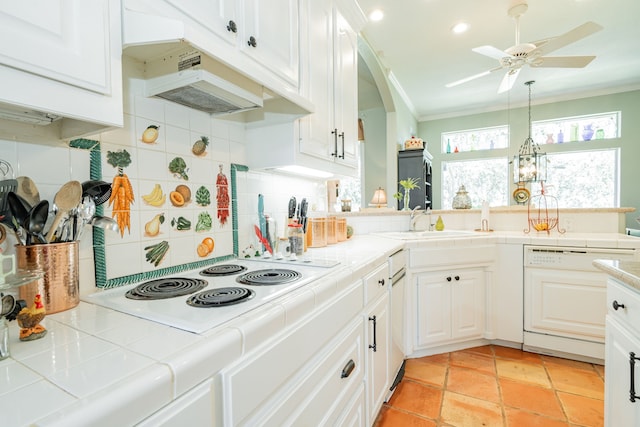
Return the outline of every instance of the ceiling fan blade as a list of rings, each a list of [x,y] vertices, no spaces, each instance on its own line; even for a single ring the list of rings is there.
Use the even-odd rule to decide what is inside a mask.
[[[471,76],[446,84],[445,87],[450,88],[470,81],[487,75],[491,73],[492,72],[502,69],[502,67],[500,66]]]
[[[552,57],[542,57],[538,58],[529,64],[533,67],[547,67],[570,68],[582,68],[588,65],[596,56],[554,56]]]
[[[500,60],[506,57],[511,57],[511,55],[499,49],[489,45],[485,45],[479,47],[473,48],[472,51],[483,55],[492,58]]]
[[[513,86],[519,74],[520,68],[511,69],[506,72],[502,80],[498,90],[498,94],[500,94],[509,91]]]
[[[603,29],[603,27],[593,22],[589,21],[559,36],[533,43],[533,44],[537,46],[532,52],[528,52],[530,57],[536,54],[541,55],[550,53],[560,48],[575,42]]]

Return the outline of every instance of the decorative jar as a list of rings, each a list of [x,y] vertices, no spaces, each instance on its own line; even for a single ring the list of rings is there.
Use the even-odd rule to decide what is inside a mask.
[[[452,205],[453,209],[471,209],[471,199],[466,190],[464,185],[461,185],[453,200]]]

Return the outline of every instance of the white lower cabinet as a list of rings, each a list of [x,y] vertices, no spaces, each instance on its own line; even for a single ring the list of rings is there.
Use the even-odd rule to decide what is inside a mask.
[[[436,344],[441,344],[483,337],[485,328],[485,274],[483,269],[455,269],[422,273],[415,275],[417,290],[417,324],[416,347],[421,348]]]
[[[606,317],[605,358],[605,427],[611,427],[640,425],[640,294],[636,291],[613,279],[608,279],[607,300],[608,313]]]
[[[211,426],[215,425],[214,416],[212,408],[213,393],[212,395],[213,380],[210,379],[195,387],[162,409],[136,425],[139,427],[181,427],[185,426],[202,427]]]

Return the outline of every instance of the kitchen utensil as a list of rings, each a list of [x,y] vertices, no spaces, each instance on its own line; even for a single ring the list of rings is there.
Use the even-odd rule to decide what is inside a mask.
[[[7,215],[9,212],[8,193],[17,191],[17,184],[18,186],[17,180],[13,179],[6,179],[1,181],[0,182],[0,215]]]
[[[9,192],[7,195],[8,202],[11,215],[17,224],[22,227],[24,223],[27,219],[29,215],[29,211],[31,207],[26,205],[26,203],[14,192]]]
[[[89,223],[91,225],[95,227],[110,231],[119,232],[119,227],[116,221],[109,217],[94,215]]]
[[[289,201],[288,210],[288,218],[291,219],[294,217],[296,209],[296,199],[295,197],[291,197]]]
[[[257,237],[260,242],[270,254],[273,254],[273,251],[271,245],[270,245],[268,240],[264,237],[260,230],[260,228],[256,225],[254,225],[254,229]]]
[[[41,200],[36,206],[31,209],[27,220],[23,226],[25,227],[29,235],[36,236],[41,243],[45,243],[49,242],[45,238],[42,233],[48,217],[49,209],[49,202],[46,200]]]
[[[92,198],[96,205],[100,205],[107,201],[111,194],[112,188],[110,183],[104,181],[96,180],[91,180],[82,182],[82,197],[88,196]]]
[[[303,198],[300,205],[300,216],[299,221],[303,228],[303,233],[306,233],[307,225],[307,217],[308,203],[306,199],[307,198]]]
[[[82,199],[82,187],[80,182],[76,181],[69,181],[61,187],[54,197],[54,202],[58,209],[52,224],[46,236],[47,242],[51,242],[54,234],[59,223],[67,213],[81,203]]]
[[[258,213],[259,227],[261,235],[264,236],[266,235],[266,220],[264,212],[264,197],[262,194],[258,194]]]
[[[22,176],[17,178],[16,177],[17,185],[16,193],[32,206],[37,205],[40,201],[40,197],[39,192],[34,181],[30,177]]]

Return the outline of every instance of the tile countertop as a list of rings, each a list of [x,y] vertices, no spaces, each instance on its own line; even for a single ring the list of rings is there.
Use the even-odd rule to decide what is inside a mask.
[[[640,262],[636,261],[599,260],[595,260],[593,263],[594,266],[602,270],[608,274],[640,292]]]
[[[10,322],[10,357],[0,362],[0,411],[3,425],[19,426],[132,425],[156,411],[257,346],[274,327],[283,328],[300,318],[336,293],[340,288],[362,277],[364,271],[370,269],[403,246],[439,246],[499,243],[627,248],[640,247],[640,239],[613,233],[542,233],[499,232],[479,232],[454,238],[450,236],[422,241],[401,240],[369,235],[357,235],[345,242],[323,248],[313,248],[308,252],[313,258],[340,260],[341,265],[330,275],[296,290],[226,324],[198,335],[83,302],[76,308],[47,316],[42,323],[49,331],[44,338],[30,342],[19,342],[17,322]]]
[[[49,332],[41,339],[29,342],[18,341],[19,328],[16,322],[9,322],[9,347],[11,356],[0,362],[0,424],[8,426],[94,426],[133,425],[155,412],[255,347],[276,328],[283,328],[300,318],[336,293],[340,287],[357,280],[363,273],[402,247],[403,242],[363,235],[331,247],[314,249],[310,252],[314,258],[340,260],[341,264],[331,274],[270,302],[219,327],[198,335],[84,302],[73,309],[49,315],[42,322]]]

